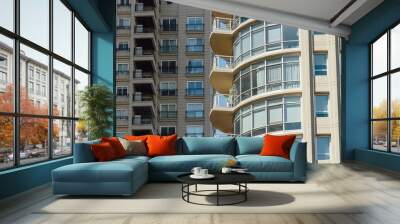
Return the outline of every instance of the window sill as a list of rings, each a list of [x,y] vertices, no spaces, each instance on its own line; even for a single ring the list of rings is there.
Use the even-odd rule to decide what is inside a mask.
[[[0,176],[3,175],[5,175],[11,173],[18,172],[41,166],[64,161],[71,159],[72,161],[73,156],[68,156],[66,157],[59,158],[57,159],[49,160],[32,164],[25,165],[13,168],[12,167],[8,169],[1,171],[0,172]]]

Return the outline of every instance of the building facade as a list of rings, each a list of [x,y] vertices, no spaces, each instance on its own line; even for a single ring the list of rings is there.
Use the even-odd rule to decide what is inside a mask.
[[[211,69],[211,51],[208,39],[211,31],[212,17],[210,11],[180,5],[165,1],[151,0],[142,1],[136,0],[118,0],[117,4],[116,73],[116,120],[116,131],[118,136],[129,134],[139,135],[151,133],[165,135],[176,133],[179,137],[186,136],[212,136],[212,128],[208,116],[212,103],[211,90],[208,75]]]
[[[336,163],[340,162],[339,98],[340,78],[338,67],[340,52],[338,39],[334,36],[246,18],[213,12],[213,28],[210,38],[210,44],[214,53],[213,66],[210,75],[210,83],[215,90],[213,107],[210,113],[210,119],[214,127],[225,133],[244,136],[257,136],[265,133],[280,134],[296,134],[298,138],[308,143],[307,155],[310,162],[317,161],[321,163]]]

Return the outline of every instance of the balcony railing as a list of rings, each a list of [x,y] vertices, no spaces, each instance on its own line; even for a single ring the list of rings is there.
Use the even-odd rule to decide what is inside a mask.
[[[151,71],[144,71],[136,70],[135,72],[134,70],[133,76],[134,80],[136,78],[140,79],[145,78],[152,78],[153,76],[153,72]]]
[[[232,22],[232,29],[236,29],[240,24],[248,20],[248,18],[244,17],[235,16],[235,17]]]
[[[146,6],[141,3],[136,3],[135,6],[135,11],[137,12],[152,11],[153,11],[155,7],[153,6]]]
[[[189,32],[204,32],[204,24],[186,24],[186,31]]]
[[[152,124],[152,119],[153,121],[152,117],[139,117],[141,118],[136,117],[132,119],[132,124],[135,125],[145,125]]]
[[[138,25],[140,26],[135,26],[135,33],[153,33],[155,29],[152,27],[145,27],[142,25]]]
[[[124,30],[130,29],[130,25],[117,25],[117,29]]]
[[[154,50],[152,49],[140,49],[140,50],[136,48],[135,47],[134,54],[136,56],[143,56],[154,55]]]
[[[200,119],[204,118],[204,111],[202,110],[187,110],[186,113],[186,118],[196,119]]]
[[[233,20],[228,18],[223,18],[215,17],[213,23],[213,29],[216,31],[225,31],[227,32],[232,30],[232,28]]]
[[[186,96],[204,96],[204,88],[187,88],[186,91]]]
[[[177,94],[177,89],[160,89],[160,96],[176,96]]]
[[[219,107],[228,108],[233,107],[233,104],[231,100],[231,95],[225,94],[220,94],[218,93],[214,95],[214,98],[213,107]]]
[[[186,73],[189,75],[199,75],[204,74],[204,66],[186,66]]]
[[[159,111],[159,115],[161,116],[158,116],[162,119],[172,119],[177,118],[177,111]]]
[[[219,69],[232,69],[233,67],[233,57],[229,56],[214,55],[214,68]]]
[[[153,96],[151,95],[134,95],[133,97],[133,101],[136,102],[151,101],[153,100]]]
[[[178,46],[176,45],[168,45],[164,46],[160,46],[160,53],[172,54],[176,54],[178,50]]]
[[[175,32],[179,29],[178,28],[177,24],[161,24],[160,26],[160,30],[164,32]]]
[[[201,45],[186,45],[186,52],[193,53],[200,53],[204,52],[204,46],[203,44]]]
[[[178,70],[178,68],[176,65],[175,67],[167,66],[169,67],[165,66],[160,66],[160,73],[163,74],[177,74]]]

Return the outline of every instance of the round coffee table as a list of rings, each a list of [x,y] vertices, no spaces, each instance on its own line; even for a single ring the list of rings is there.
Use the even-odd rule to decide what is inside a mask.
[[[211,179],[194,179],[190,177],[191,173],[188,174],[183,174],[178,176],[176,179],[182,183],[181,192],[182,190],[182,199],[189,203],[201,205],[215,205],[219,206],[228,205],[232,205],[244,202],[247,200],[247,194],[249,190],[246,184],[255,180],[255,178],[253,175],[246,173],[235,173],[223,174],[221,173],[213,174],[215,177]],[[191,196],[216,197],[216,204],[206,204],[194,202],[190,200]],[[234,196],[240,196],[240,199],[236,201],[228,203],[221,203],[221,197],[232,197]],[[197,185],[215,185],[217,189],[213,190],[198,190]],[[237,190],[228,190],[220,189],[220,185],[235,185],[238,187]],[[193,191],[190,190],[190,186],[195,186],[195,190]],[[214,192],[216,194],[205,194],[210,192]]]

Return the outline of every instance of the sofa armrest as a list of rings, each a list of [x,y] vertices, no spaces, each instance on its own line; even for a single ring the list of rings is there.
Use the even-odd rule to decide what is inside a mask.
[[[295,141],[292,146],[290,153],[290,159],[293,163],[294,169],[293,173],[293,177],[295,181],[304,181],[306,180],[307,160],[306,156],[307,152],[307,147],[306,143],[296,142]]]
[[[91,141],[89,142],[77,143],[74,145],[73,162],[74,163],[78,163],[95,162],[96,160],[91,150],[91,145],[94,144],[101,142],[99,141]]]

